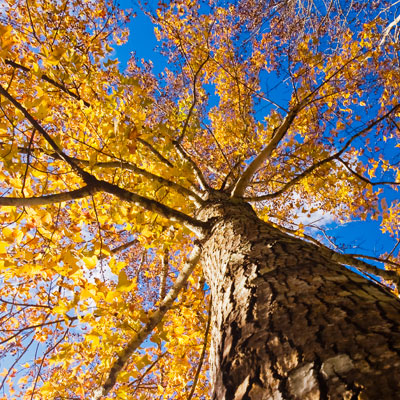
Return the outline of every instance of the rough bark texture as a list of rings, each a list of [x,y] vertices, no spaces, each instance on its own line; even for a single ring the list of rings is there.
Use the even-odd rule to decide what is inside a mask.
[[[200,215],[204,220],[215,216],[211,236],[205,241],[202,258],[206,278],[211,288],[213,300],[212,342],[210,351],[211,377],[214,389],[213,399],[223,400],[358,399],[400,399],[400,302],[385,290],[373,284],[347,269],[328,260],[316,246],[285,234],[258,219],[249,205],[219,204],[203,209]]]

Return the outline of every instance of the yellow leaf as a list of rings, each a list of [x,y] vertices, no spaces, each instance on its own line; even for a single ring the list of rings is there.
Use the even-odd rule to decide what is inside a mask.
[[[99,336],[94,334],[90,334],[86,335],[86,338],[90,341],[92,341],[93,345],[93,347],[97,347],[99,345],[100,341]]]
[[[65,52],[66,52],[66,49],[60,46],[59,46],[55,48],[47,60],[47,62],[51,64],[56,65],[60,62],[60,60]]]
[[[105,299],[105,300],[107,303],[111,303],[119,296],[118,292],[113,291],[109,291],[106,296]]]
[[[174,333],[178,334],[176,335],[180,335],[185,331],[185,327],[183,326],[176,326],[178,327],[174,328]]]
[[[116,288],[118,291],[127,292],[131,290],[134,286],[135,285],[134,281],[130,281],[127,276],[124,270],[121,270],[118,277],[118,281],[117,288]]]
[[[53,312],[60,314],[62,314],[66,313],[69,309],[66,304],[61,304],[52,308]]]
[[[5,254],[7,253],[7,249],[9,244],[7,242],[1,241],[0,244],[0,254]]]
[[[90,257],[86,257],[86,256],[83,257],[83,261],[88,269],[93,269],[97,264],[97,256],[93,255],[95,256]]]

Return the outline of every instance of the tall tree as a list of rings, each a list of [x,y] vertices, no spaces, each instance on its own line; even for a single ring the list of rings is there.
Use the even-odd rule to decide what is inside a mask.
[[[114,57],[114,47],[128,41],[127,23],[131,14],[107,0],[5,0],[1,7],[0,44],[1,229],[0,350],[2,365],[0,384],[2,399],[181,399],[394,399],[400,392],[400,308],[397,287],[399,281],[400,205],[397,194],[400,179],[399,147],[400,93],[397,29],[399,19],[391,2],[333,0],[329,1],[178,0],[160,3],[155,10],[147,9],[168,66],[158,75],[153,72],[152,63],[131,58],[125,71]],[[299,214],[320,215],[321,211],[338,222],[375,219],[394,247],[383,254],[355,254],[302,221]]]

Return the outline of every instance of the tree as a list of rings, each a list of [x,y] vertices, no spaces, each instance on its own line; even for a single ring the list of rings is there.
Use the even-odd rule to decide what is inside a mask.
[[[4,366],[0,383],[3,399],[88,399],[207,398],[222,399],[395,399],[400,391],[400,305],[398,300],[399,234],[399,80],[397,20],[392,3],[359,1],[217,1],[177,0],[159,4],[156,10],[147,9],[168,64],[161,74],[154,74],[151,62],[140,61],[133,55],[124,71],[113,54],[114,47],[129,40],[126,25],[131,15],[110,1],[5,0],[1,10],[0,41],[1,228],[0,351]],[[300,222],[299,212],[315,215],[322,211],[340,222],[375,219],[394,248],[381,254],[360,254],[340,246],[320,228]]]

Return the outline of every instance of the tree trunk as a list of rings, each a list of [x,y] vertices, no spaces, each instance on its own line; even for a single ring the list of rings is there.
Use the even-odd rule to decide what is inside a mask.
[[[213,301],[213,320],[210,356],[210,377],[214,389],[213,400],[317,399],[400,399],[400,302],[384,289],[370,282],[342,266],[334,263],[316,246],[283,233],[258,218],[248,204],[237,205],[218,203],[202,210],[200,215],[204,220],[214,216],[212,233],[205,243],[202,258],[206,278],[211,290]]]

